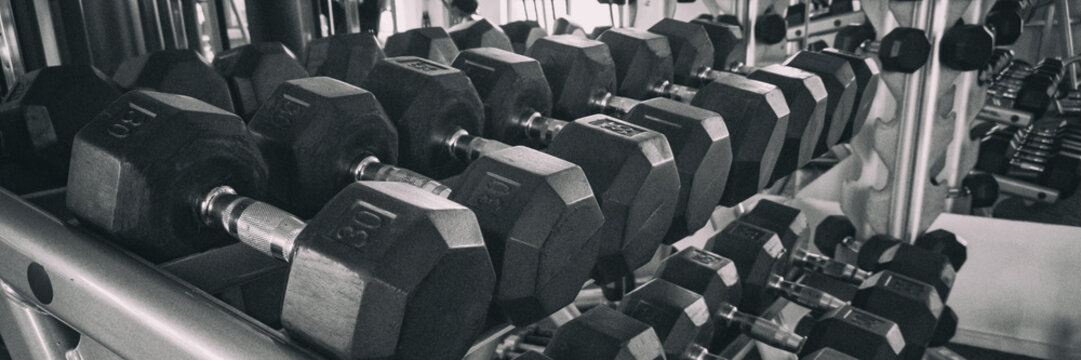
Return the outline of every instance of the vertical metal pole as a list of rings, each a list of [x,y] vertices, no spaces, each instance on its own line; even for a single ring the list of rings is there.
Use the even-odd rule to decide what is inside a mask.
[[[737,13],[741,17],[740,22],[744,28],[744,40],[746,49],[744,65],[750,67],[756,66],[756,61],[757,55],[755,50],[757,46],[754,29],[757,18],[757,11],[759,7],[759,0],[749,0],[745,1],[736,1]]]
[[[1054,18],[1056,6],[1046,6],[1045,22],[1041,34],[1041,39],[1037,54],[1037,58],[1032,60],[1034,64],[1041,59],[1048,56],[1052,49],[1052,42],[1058,40],[1053,38]]]
[[[1058,0],[1056,4],[1060,15],[1060,21],[1062,25],[1063,40],[1065,54],[1062,58],[1068,58],[1076,56],[1073,40],[1072,26],[1070,16],[1069,0]],[[1078,81],[1077,64],[1072,63],[1067,65],[1070,89],[1073,90],[1078,90]]]
[[[926,66],[907,76],[903,97],[899,104],[901,108],[899,119],[900,133],[897,152],[898,156],[893,175],[894,191],[892,198],[892,209],[889,220],[888,234],[900,239],[906,239],[907,224],[910,200],[912,196],[913,170],[917,165],[915,149],[920,138],[919,134],[922,114],[921,110],[924,87],[924,73]],[[913,10],[913,28],[927,29],[931,0],[922,0]],[[930,61],[936,62],[933,56]]]
[[[965,146],[973,142],[969,138],[969,130],[976,113],[969,110],[981,107],[985,99],[982,95],[987,89],[979,85],[978,80],[979,72],[965,72],[960,75],[961,79],[956,93],[960,102],[956,109],[956,116],[953,128],[953,138],[947,151],[947,161],[945,165],[946,175],[946,184],[952,188],[960,188],[964,178],[970,170],[971,163],[965,163],[961,161],[971,156],[965,152],[974,150]],[[972,1],[968,12],[964,17],[965,23],[977,23],[983,18],[984,10],[982,1]],[[947,197],[944,209],[954,209],[955,197]],[[979,102],[973,105],[972,102]]]
[[[925,208],[924,197],[929,190],[926,185],[931,177],[938,175],[930,173],[934,156],[935,141],[936,121],[939,111],[947,111],[953,109],[940,109],[937,97],[944,69],[942,63],[938,61],[940,52],[939,41],[947,28],[952,25],[945,22],[950,5],[950,1],[941,1],[924,0],[930,9],[930,14],[925,13],[923,17],[917,18],[917,23],[923,21],[920,27],[925,29],[930,39],[931,51],[922,79],[922,88],[917,96],[919,104],[915,138],[914,160],[911,178],[909,182],[911,188],[908,208],[904,214],[907,218],[904,222],[905,227],[898,237],[911,243],[920,232]],[[955,96],[964,96],[959,92],[955,92]],[[952,103],[943,105],[953,107]]]

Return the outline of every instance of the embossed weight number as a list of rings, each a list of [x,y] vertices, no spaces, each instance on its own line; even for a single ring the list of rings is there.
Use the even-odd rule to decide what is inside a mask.
[[[506,199],[512,190],[511,185],[493,178],[489,177],[485,183],[481,192],[475,199],[476,205],[484,208],[492,212],[496,212],[502,209]]]
[[[133,108],[129,108],[118,120],[109,126],[108,131],[111,136],[121,139],[129,136],[141,126],[142,126],[147,118],[147,115]]]
[[[361,208],[354,208],[354,211],[347,222],[338,227],[334,232],[334,239],[342,242],[355,249],[362,249],[367,245],[372,236],[375,231],[383,226],[383,218],[376,214]]]

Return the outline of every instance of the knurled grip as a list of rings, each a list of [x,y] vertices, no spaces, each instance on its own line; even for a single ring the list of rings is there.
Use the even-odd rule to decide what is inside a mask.
[[[220,226],[240,241],[260,252],[288,262],[292,259],[295,241],[306,225],[304,221],[285,211],[265,203],[237,195],[233,189],[226,187],[220,187],[211,191],[204,201],[201,209],[204,219],[208,224]]]

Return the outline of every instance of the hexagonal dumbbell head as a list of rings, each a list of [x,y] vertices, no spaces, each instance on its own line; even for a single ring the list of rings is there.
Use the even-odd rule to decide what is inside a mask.
[[[766,292],[765,286],[770,274],[776,273],[783,268],[786,251],[777,234],[765,228],[738,220],[731,223],[707,242],[706,249],[716,254],[732,260],[735,264],[743,284],[742,298],[740,302],[747,312],[757,313],[765,309],[775,297]]]
[[[475,334],[482,330],[495,279],[494,273],[473,214],[465,207],[407,184],[390,182],[363,182],[350,185],[328,202],[297,236],[282,312],[282,323],[292,337],[310,344],[336,358],[458,359],[467,351]]]
[[[785,143],[770,181],[774,182],[808,163],[814,156],[814,150],[825,126],[828,93],[821,78],[813,73],[792,67],[774,64],[753,71],[746,76],[751,79],[775,85],[781,90],[790,110],[789,126],[786,133]]]
[[[767,186],[781,152],[788,126],[790,112],[782,92],[775,86],[733,74],[726,74],[702,88],[692,100],[691,105],[719,113],[725,120],[732,140],[733,162],[725,189],[720,204],[726,206],[732,206],[748,198]]]
[[[827,312],[813,321],[808,332],[807,341],[803,350],[805,355],[819,350],[832,348],[839,352],[853,356],[860,359],[877,359],[882,360],[897,359],[904,347],[905,343],[903,335],[898,325],[894,322],[867,311],[849,306],[843,306]]]
[[[702,25],[665,18],[649,28],[650,32],[664,36],[668,39],[673,61],[673,78],[677,84],[694,85],[694,74],[705,67],[714,67],[715,50],[708,34]]]
[[[972,208],[987,208],[992,206],[997,202],[999,194],[999,184],[992,174],[985,173],[969,173],[962,181],[962,187],[966,192],[970,199]]]
[[[427,27],[413,29],[392,35],[388,38],[384,47],[384,51],[387,57],[415,56],[428,59],[446,65],[451,64],[458,55],[459,49],[445,29],[441,27]]]
[[[955,311],[950,306],[945,305],[939,319],[935,330],[928,344],[929,347],[935,347],[944,346],[948,344],[951,339],[955,336],[959,319]]]
[[[990,59],[994,50],[995,42],[994,34],[984,26],[973,24],[959,24],[952,27],[945,32],[939,44],[940,48],[940,61],[947,66],[955,70],[962,71],[978,70],[984,67]]]
[[[313,76],[326,76],[355,85],[360,85],[379,61],[386,57],[378,40],[373,33],[361,32],[362,33],[344,34],[314,39],[308,44],[307,71]]]
[[[576,118],[594,113],[590,99],[603,92],[616,92],[616,75],[615,64],[607,46],[603,42],[567,35],[559,35],[538,39],[526,54],[540,62],[553,96],[553,115],[562,118]]]
[[[611,308],[599,306],[583,314],[560,327],[545,350],[545,354],[553,359],[568,360],[638,360],[656,360],[665,358],[662,344],[655,331],[648,325]]]
[[[666,243],[672,243],[693,233],[705,225],[724,192],[733,158],[731,142],[727,127],[719,114],[701,109],[667,98],[655,98],[641,102],[622,118],[627,122],[649,128],[664,135],[672,148],[680,178],[680,196],[676,208],[676,218],[666,237]]]
[[[836,34],[833,44],[833,48],[847,52],[855,52],[861,48],[865,42],[874,41],[877,35],[873,26],[868,22],[863,24],[856,24],[843,26]]]
[[[500,27],[496,26],[486,18],[480,18],[472,21],[467,20],[448,29],[448,32],[457,47],[461,50],[484,47],[493,47],[508,51],[515,51],[510,40]]]
[[[308,218],[321,208],[328,200],[356,178],[347,173],[355,163],[367,156],[376,156],[382,163],[395,164],[398,158],[398,132],[373,94],[340,81],[324,77],[312,77],[283,82],[247,126],[265,155],[269,170],[272,197],[287,210],[303,218]]]
[[[178,49],[174,50],[161,50],[126,59],[118,68],[113,77],[114,81],[125,90],[144,89],[190,96],[203,101],[227,111],[233,112],[234,108],[229,87],[223,77],[216,72],[200,54],[191,49]]]
[[[897,27],[884,36],[881,41],[878,55],[884,70],[898,72],[911,73],[921,68],[928,60],[931,50],[931,45],[927,38],[926,33],[921,29],[901,27]]]
[[[824,49],[822,54],[838,57],[847,61],[856,75],[854,103],[850,116],[842,133],[839,141],[848,142],[854,135],[859,133],[869,117],[871,107],[878,88],[878,80],[880,76],[880,69],[877,61],[868,55],[859,55],[833,49]]]
[[[404,166],[433,178],[445,178],[464,170],[464,164],[450,155],[446,148],[445,140],[460,128],[471,134],[483,134],[483,106],[468,77],[459,70],[425,59],[414,57],[386,58],[379,63],[361,87],[372,92],[379,100],[399,132],[399,160]]]
[[[11,157],[19,163],[52,174],[48,177],[55,179],[55,185],[60,186],[66,181],[72,146],[77,132],[95,116],[121,95],[115,84],[99,71],[89,66],[57,66],[39,69],[22,75],[0,108],[0,154]]]
[[[560,17],[554,22],[552,35],[572,35],[584,38],[587,36],[586,31],[577,23],[565,17]]]
[[[911,278],[889,271],[883,271],[874,275],[862,284],[852,300],[852,305],[873,313],[896,323],[900,329],[905,341],[905,346],[901,353],[903,358],[921,353],[934,333],[937,322],[942,312],[943,304],[934,287]]]
[[[846,239],[854,238],[856,235],[856,230],[854,225],[849,218],[843,215],[831,215],[824,218],[815,228],[813,241],[819,251],[824,254],[834,254],[838,246],[847,241]]]
[[[221,246],[233,241],[226,233],[206,232],[189,203],[213,187],[225,185],[255,197],[262,197],[267,175],[263,160],[242,121],[234,115],[190,97],[144,91],[132,91],[119,98],[79,132],[74,141],[67,197],[68,208],[85,224],[103,231],[119,244],[153,262],[159,262]]]
[[[745,222],[765,228],[777,234],[780,238],[786,249],[793,249],[797,238],[803,233],[807,226],[805,217],[802,213],[800,209],[762,198],[751,211],[741,217],[740,220]]]
[[[679,193],[679,176],[671,150],[663,135],[604,115],[595,115],[582,118],[567,124],[546,148],[548,153],[581,166],[598,198],[605,215],[605,225],[595,234],[601,246],[593,277],[603,283],[615,281],[647,262],[652,257],[671,223]]]
[[[955,270],[960,270],[967,258],[967,242],[953,233],[943,229],[939,229],[923,233],[917,238],[914,244],[917,247],[945,255],[950,261]]]
[[[544,145],[529,138],[518,122],[513,120],[531,112],[546,114],[552,110],[552,95],[540,63],[531,58],[495,48],[479,48],[462,51],[452,65],[466,74],[483,101],[485,112],[485,136],[512,144]]]
[[[298,61],[293,53],[283,45],[276,43],[258,43],[246,45],[231,49],[221,54],[213,60],[214,69],[225,78],[230,88],[236,113],[246,120],[250,119],[265,100],[271,96],[279,84],[286,81],[310,76],[307,71]]]
[[[712,313],[718,310],[720,304],[725,303],[739,305],[742,295],[742,287],[740,283],[738,271],[734,262],[729,259],[710,252],[692,247],[689,247],[663,260],[653,276],[658,279],[662,279],[702,295]]]
[[[755,37],[758,41],[768,45],[777,44],[785,40],[787,33],[787,26],[785,20],[781,15],[774,13],[769,13],[758,16],[754,26]]]
[[[784,65],[808,71],[819,76],[826,87],[827,95],[826,124],[815,148],[814,156],[816,157],[828,151],[833,146],[839,143],[850,126],[852,112],[857,101],[857,93],[858,89],[856,75],[851,65],[844,59],[826,54],[806,51],[800,51],[785,61]]]
[[[619,311],[651,326],[661,340],[666,357],[678,358],[690,346],[708,339],[711,334],[711,312],[702,296],[692,291],[662,279],[655,279],[626,294],[619,304]]]
[[[891,270],[933,286],[941,297],[943,302],[947,299],[956,276],[956,271],[947,256],[937,252],[910,245],[885,235],[876,235],[868,239],[859,247],[857,265],[862,269],[872,271]]]
[[[474,210],[483,231],[499,276],[496,300],[512,323],[523,325],[536,322],[572,303],[591,273],[597,253],[599,239],[593,236],[604,222],[602,212],[581,168],[570,163],[526,147],[513,147],[487,154],[472,162],[460,177],[460,184],[449,198]]]
[[[1002,0],[996,2],[988,12],[984,22],[994,30],[996,45],[1012,45],[1017,41],[1023,32],[1025,19],[1027,15],[1028,8],[1032,3],[1027,0]]]
[[[615,65],[618,87],[616,94],[642,100],[649,98],[654,85],[663,81],[669,81],[673,78],[672,55],[666,37],[643,30],[630,28],[614,28],[604,33],[597,39],[607,45]]]
[[[520,54],[524,54],[533,44],[538,39],[548,36],[547,32],[537,21],[527,20],[516,21],[501,25],[501,27],[509,39],[515,53]]]
[[[728,69],[730,64],[743,61],[745,55],[743,33],[742,28],[737,25],[718,22],[702,19],[695,19],[690,22],[702,26],[707,33],[714,49],[714,61],[711,66],[716,69]]]

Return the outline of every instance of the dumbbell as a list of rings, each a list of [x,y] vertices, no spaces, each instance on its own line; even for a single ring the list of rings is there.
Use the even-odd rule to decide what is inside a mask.
[[[713,47],[713,62],[710,66],[719,69],[731,68],[733,64],[742,63],[745,56],[746,48],[744,40],[742,27],[738,25],[738,21],[733,19],[729,22],[722,20],[727,15],[721,15],[717,21],[707,18],[697,18],[690,21],[690,23],[702,26],[708,35],[708,38]]]
[[[358,85],[364,80],[379,61],[386,57],[378,39],[374,33],[366,32],[340,34],[314,39],[309,43],[306,61],[306,71],[312,76],[327,76],[354,85]]]
[[[1042,118],[1055,98],[1058,91],[1059,82],[1063,79],[1065,67],[1062,61],[1056,58],[1045,58],[1037,65],[1033,72],[1022,80],[1014,101],[1014,108],[1032,113],[1035,119]]]
[[[756,87],[745,80],[734,85],[726,83],[700,92],[691,105],[719,113],[725,120],[732,146],[733,161],[720,203],[726,206],[732,206],[752,196],[767,185],[783,143],[784,132],[787,128],[787,107],[779,90]],[[640,102],[611,94],[615,88],[617,68],[606,45],[602,42],[569,36],[551,36],[537,41],[527,54],[540,62],[552,91],[554,102],[552,112],[555,117],[573,117],[586,115],[596,110],[620,113],[633,110],[631,106]],[[719,103],[737,103],[733,98],[746,99],[746,106],[726,106],[722,108],[710,108]],[[730,114],[738,110],[757,111],[755,117]],[[758,138],[767,139],[751,141]]]
[[[708,353],[704,347],[692,344],[684,353],[666,357],[657,332],[647,324],[607,307],[597,307],[559,328],[550,344],[545,350],[543,356],[526,353],[517,359],[588,360],[621,359],[674,359],[689,360],[724,359],[716,355]],[[823,353],[830,355],[837,354],[836,350],[825,348],[800,358],[801,360],[818,359],[847,359],[844,357],[821,357]],[[778,328],[772,322],[748,320],[752,322],[749,328],[765,332]],[[798,341],[798,337],[792,336],[789,340]]]
[[[845,302],[851,302],[859,290],[858,285],[854,285],[814,273],[806,273],[802,276],[800,285],[811,289],[809,294],[824,293]],[[948,305],[944,305],[938,322],[929,340],[928,347],[935,347],[945,345],[955,335],[958,321],[957,315]],[[798,334],[805,335],[815,322],[814,311],[810,315],[799,321],[795,330]],[[817,297],[817,295],[806,295],[810,297]],[[827,303],[832,301],[824,301]]]
[[[659,132],[667,137],[674,154],[681,182],[680,194],[675,213],[676,219],[666,235],[666,242],[674,242],[704,226],[723,193],[731,157],[731,151],[724,123],[719,115],[666,99],[653,99],[633,105],[622,118],[631,123]],[[563,123],[543,116],[552,108],[551,91],[540,63],[531,58],[492,48],[481,48],[463,51],[453,65],[467,74],[483,99],[490,132],[495,138],[515,144],[536,144],[520,124],[539,123]],[[568,66],[559,72],[565,74],[588,72],[574,67],[584,66],[591,61],[583,50],[576,53],[580,59],[561,63]],[[583,77],[573,77],[580,81]]]
[[[537,39],[548,36],[547,32],[537,21],[529,20],[524,20],[520,21],[514,21],[500,26],[511,42],[514,52],[518,54],[524,54],[527,49],[530,48]]]
[[[938,297],[929,285],[893,272],[887,271],[875,275],[856,290],[851,299],[843,299],[811,287],[785,280],[779,276],[773,275],[768,283],[769,289],[796,303],[812,310],[812,314],[816,312],[827,312],[854,306],[868,311],[890,321],[896,322],[905,341],[903,347],[895,348],[902,358],[911,358],[917,354],[922,355],[924,348],[934,339],[939,341],[943,338],[950,338],[945,333],[950,327],[950,320],[946,321],[940,329],[938,322],[943,313],[943,303],[936,301]]]
[[[593,276],[605,284],[622,277],[648,261],[652,256],[671,222],[679,192],[679,177],[669,145],[662,135],[603,115],[597,115],[562,124],[540,127],[530,123],[514,122],[509,119],[492,119],[486,132],[501,140],[496,125],[517,133],[528,132],[547,143],[547,153],[581,166],[598,199],[605,217],[604,224],[591,240],[600,245],[599,255]],[[458,171],[459,163],[446,152],[446,146],[467,146],[472,137],[454,135],[460,129],[476,135],[483,127],[484,108],[467,75],[462,71],[419,58],[389,58],[378,65],[362,86],[380,99],[389,116],[398,127],[401,163],[428,176],[446,176]],[[452,121],[437,122],[431,115],[433,110],[447,113]],[[425,140],[425,144],[411,144],[409,139]],[[429,101],[426,106],[415,106],[421,99]],[[457,137],[457,142],[446,142]]]
[[[681,318],[703,316],[701,310],[691,311],[683,306],[675,306],[682,303],[692,307],[698,305],[688,299],[702,299],[709,310],[704,313],[714,313],[725,310],[724,304],[740,304],[740,292],[739,275],[732,260],[707,251],[694,248],[687,248],[663,261],[655,275],[655,280],[628,294],[621,304],[621,310],[655,327],[665,342],[666,348],[672,344],[675,350],[685,348],[690,342],[701,339],[702,333],[712,331],[701,318],[689,323],[673,320],[669,314],[682,314]],[[846,307],[823,315],[814,330],[808,333],[807,344],[800,349],[786,349],[795,352],[810,353],[825,347],[831,347],[861,358],[873,358],[869,354],[876,354],[874,358],[888,358],[888,354],[898,355],[903,345],[897,326],[890,321],[860,309]],[[717,337],[730,336],[724,327],[717,327]],[[672,311],[670,307],[684,308],[684,311]],[[673,332],[691,335],[676,336]]]
[[[67,197],[68,206],[83,224],[98,229],[126,247],[156,257],[200,250],[219,243],[222,238],[236,238],[264,253],[292,264],[282,310],[282,323],[291,337],[334,357],[461,358],[483,323],[496,278],[474,214],[464,207],[406,184],[369,182],[349,185],[308,222],[267,204],[235,194],[262,194],[267,171],[260,155],[241,118],[190,97],[137,90],[124,95],[84,127],[75,138]]]
[[[393,34],[387,39],[384,49],[386,56],[391,57],[414,56],[425,58],[446,65],[451,64],[458,55],[459,49],[445,29],[441,27],[423,27]]]
[[[995,32],[995,45],[1012,45],[1018,40],[1024,29],[1024,24],[1025,20],[1028,16],[1031,1],[1027,0],[999,0],[994,3],[984,19],[985,24]]]
[[[123,90],[144,89],[190,96],[230,112],[234,111],[233,102],[228,85],[223,77],[216,72],[202,55],[191,49],[172,49],[155,51],[126,59],[119,66],[112,78]]]
[[[852,133],[851,125],[841,126],[836,129],[831,129],[831,117],[827,117],[830,104],[827,99],[828,91],[822,78],[811,72],[793,67],[781,65],[772,65],[748,72],[747,78],[772,84],[780,88],[791,110],[786,145],[781,152],[785,153],[799,150],[798,155],[782,155],[780,161],[795,161],[791,164],[777,164],[786,168],[799,167],[808,162],[811,157],[819,155],[825,151],[815,152],[816,141],[821,142],[829,138],[830,131],[837,132],[846,130]],[[674,61],[674,80],[677,84],[696,85],[708,83],[718,79],[729,79],[728,68],[713,68],[714,54],[704,28],[696,24],[664,19],[649,30],[668,38]],[[874,75],[877,80],[877,65],[872,61],[868,61],[873,67]],[[742,73],[748,69],[740,69]]]
[[[920,29],[904,27],[896,27],[887,34],[879,41],[875,41],[873,27],[868,31],[866,25],[858,31],[853,30],[838,33],[844,40],[834,42],[844,47],[839,49],[857,53],[862,52],[876,54],[884,71],[912,73],[921,68],[927,62],[931,52],[931,46],[924,31]]]
[[[855,272],[848,276],[834,276],[858,284],[863,282],[875,272],[890,270],[934,286],[943,303],[947,299],[958,271],[967,256],[966,244],[951,233],[940,231],[921,235],[915,244],[908,244],[884,234],[876,235],[861,242],[850,235],[839,239],[834,235],[842,233],[834,229],[828,230],[822,228],[848,220],[837,217],[828,217],[816,230],[815,243],[823,252],[838,251],[843,248],[858,254],[854,265],[866,272]]]
[[[71,147],[77,132],[96,115],[122,94],[117,85],[102,73],[90,65],[50,66],[21,75],[11,92],[0,107],[0,156],[3,160],[3,170],[0,174],[0,186],[17,194],[25,194],[62,186],[66,183],[71,154]]]
[[[278,85],[285,81],[309,76],[308,72],[300,63],[292,52],[280,43],[272,42],[270,43],[253,43],[228,50],[218,55],[213,62],[214,69],[225,78],[233,99],[233,105],[237,114],[246,120],[250,120],[261,105],[274,91]]]
[[[1030,4],[1029,0],[999,0],[992,7],[984,19],[984,25],[974,24],[956,24],[945,32],[940,42],[940,60],[949,67],[962,71],[976,70],[981,68],[992,58],[996,46],[1011,45],[1017,41],[1024,29],[1024,22]]]
[[[746,223],[737,221],[728,225],[722,232],[730,235],[716,238],[721,240],[722,246],[712,239],[706,249],[716,249],[721,252],[710,250],[689,250],[695,255],[685,254],[679,261],[669,260],[677,269],[659,268],[656,276],[706,295],[710,286],[732,283],[721,275],[704,276],[704,274],[717,273],[718,264],[732,263],[743,285],[742,294],[736,295],[712,290],[729,298],[740,296],[739,304],[754,311],[769,305],[776,292],[770,289],[769,279],[777,274],[778,257],[771,252],[779,241],[772,232]],[[905,338],[906,346],[916,348],[925,345],[933,332],[942,307],[942,301],[933,286],[886,269],[874,274],[853,291],[852,304],[856,307],[896,322]],[[761,238],[770,238],[761,246],[749,246],[740,243],[762,243]],[[724,338],[723,333],[714,336],[715,342]],[[718,257],[729,261],[717,261]],[[693,273],[699,276],[684,275]]]
[[[600,208],[581,169],[572,164],[528,148],[486,143],[486,140],[463,141],[444,148],[469,164],[453,189],[412,171],[391,165],[397,158],[399,141],[426,147],[427,138],[400,139],[378,100],[369,92],[331,78],[315,77],[284,82],[250,122],[249,128],[268,162],[271,196],[303,216],[313,213],[342,187],[359,180],[395,181],[409,183],[466,206],[476,214],[497,271],[496,301],[512,323],[522,325],[532,323],[571,303],[589,275],[596,245],[587,242],[603,222]],[[431,98],[418,98],[414,106],[432,109],[429,116],[433,129],[461,114],[442,112]]]
[[[474,19],[469,19],[453,26],[447,30],[459,50],[464,50],[482,47],[492,47],[501,49],[507,51],[515,51],[510,39],[501,27],[497,26],[487,19],[482,17],[477,17]]]

